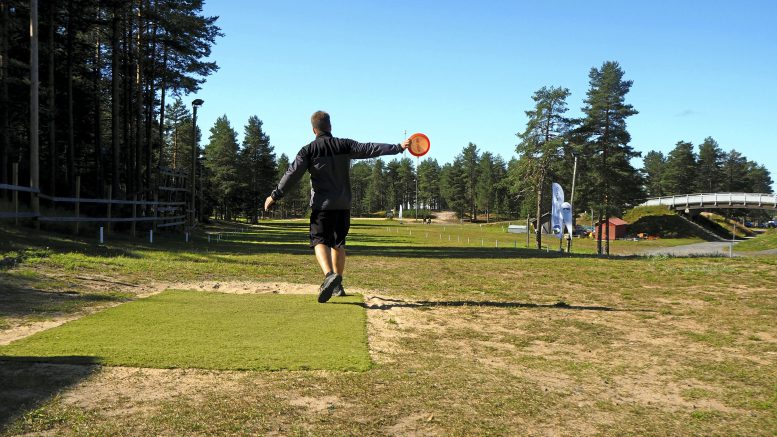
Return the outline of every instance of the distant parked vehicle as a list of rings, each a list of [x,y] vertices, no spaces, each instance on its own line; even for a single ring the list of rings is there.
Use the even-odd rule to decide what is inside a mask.
[[[576,225],[573,231],[573,235],[575,236],[584,237],[588,237],[593,231],[593,227],[588,226]]]
[[[777,221],[773,220],[771,220],[767,222],[767,228],[773,228],[777,227]]]

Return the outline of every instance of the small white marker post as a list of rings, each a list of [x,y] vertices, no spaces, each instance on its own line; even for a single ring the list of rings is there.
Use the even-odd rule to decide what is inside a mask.
[[[149,233],[149,243],[153,244],[153,230],[150,230]]]
[[[189,233],[187,232],[185,232],[185,242],[188,243],[189,241]]]
[[[104,244],[104,227],[102,226],[100,226],[99,231],[99,244]]]

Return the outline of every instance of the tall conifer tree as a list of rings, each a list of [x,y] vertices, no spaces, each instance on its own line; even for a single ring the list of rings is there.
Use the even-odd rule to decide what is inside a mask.
[[[639,112],[624,100],[634,82],[623,79],[624,73],[619,64],[613,61],[607,61],[599,68],[592,68],[589,74],[589,87],[582,111],[584,116],[576,133],[584,142],[583,152],[586,160],[595,159],[600,163],[592,168],[591,178],[598,181],[599,209],[600,223],[607,223],[614,212],[642,197],[642,182],[639,174],[630,163],[631,159],[640,156],[629,144],[631,138],[626,125],[627,118]],[[604,226],[604,234],[597,231],[597,253],[609,255],[609,226]],[[606,241],[602,248],[602,238]]]

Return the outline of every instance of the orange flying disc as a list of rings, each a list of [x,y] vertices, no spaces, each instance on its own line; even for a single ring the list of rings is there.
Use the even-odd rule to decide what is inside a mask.
[[[412,135],[411,134],[409,148],[410,153],[417,157],[420,157],[424,155],[429,151],[430,147],[430,140],[425,134],[421,133],[416,133]]]

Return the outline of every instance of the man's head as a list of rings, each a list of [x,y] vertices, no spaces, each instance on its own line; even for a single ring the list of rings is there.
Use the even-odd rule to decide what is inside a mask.
[[[330,117],[328,113],[323,111],[316,111],[311,117],[311,122],[313,130],[316,135],[323,133],[331,133],[331,124]]]

